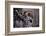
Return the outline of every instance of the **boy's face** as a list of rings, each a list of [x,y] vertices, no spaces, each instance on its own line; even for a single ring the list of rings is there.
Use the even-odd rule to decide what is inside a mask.
[[[29,12],[25,13],[25,16],[32,16],[31,13],[27,13]]]
[[[28,13],[25,13],[25,15],[26,17]]]

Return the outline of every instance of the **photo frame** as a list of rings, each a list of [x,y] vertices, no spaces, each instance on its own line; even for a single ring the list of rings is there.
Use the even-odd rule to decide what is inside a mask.
[[[5,28],[5,33],[6,33],[6,35],[8,36],[8,35],[18,35],[18,34],[37,34],[37,33],[44,33],[45,32],[45,3],[34,3],[34,2],[7,1],[5,2],[5,27],[7,27]],[[24,17],[23,16],[26,16],[27,17],[27,19]],[[28,18],[30,16],[30,19]],[[25,12],[27,13],[25,14]],[[27,19],[29,19],[29,21]],[[18,21],[19,21],[19,24]],[[28,25],[27,25],[28,22]],[[32,22],[30,23],[30,22]],[[17,15],[16,14],[17,14]],[[27,17],[28,16],[28,17]],[[25,20],[26,19],[26,20]]]

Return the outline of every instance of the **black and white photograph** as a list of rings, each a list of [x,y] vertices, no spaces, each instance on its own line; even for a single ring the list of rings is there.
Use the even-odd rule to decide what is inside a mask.
[[[10,8],[10,28],[12,29],[9,29],[13,32],[14,30],[14,32],[19,31],[33,31],[38,30],[42,30],[42,6],[38,6],[28,5],[11,5]]]
[[[32,27],[39,27],[39,9],[27,8],[13,8],[13,28],[19,28]]]

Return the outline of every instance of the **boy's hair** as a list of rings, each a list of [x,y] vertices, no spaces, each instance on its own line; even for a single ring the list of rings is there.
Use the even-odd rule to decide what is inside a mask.
[[[25,11],[24,13],[25,15],[27,11]]]

